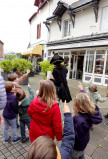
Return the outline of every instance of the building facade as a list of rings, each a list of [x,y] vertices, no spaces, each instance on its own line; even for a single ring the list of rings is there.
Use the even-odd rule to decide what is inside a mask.
[[[68,79],[80,79],[84,82],[85,82],[89,81],[92,76],[95,84],[104,85],[104,86],[108,84],[108,17],[107,19],[108,11],[108,1],[106,0],[68,0],[66,1],[59,1],[54,11],[53,10],[53,15],[46,18],[46,23],[50,24],[49,25],[49,39],[47,45],[47,58],[49,61],[54,52],[59,52],[59,56],[60,54],[65,60],[64,64],[65,63],[68,69]]]
[[[45,59],[47,58],[46,53],[46,43],[48,42],[49,36],[48,29],[46,27],[47,24],[43,23],[45,22],[47,17],[52,15],[55,7],[56,7],[58,0],[35,0],[34,4],[37,8],[37,11],[31,16],[29,20],[30,26],[30,39],[29,48],[25,51],[24,51],[23,55],[25,55],[29,56],[29,59],[32,58],[34,62],[35,61],[35,57],[43,57],[41,58]]]

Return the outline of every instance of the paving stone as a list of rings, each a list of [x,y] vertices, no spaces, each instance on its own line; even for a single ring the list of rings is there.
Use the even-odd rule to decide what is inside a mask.
[[[21,155],[17,150],[17,152],[13,154],[16,158],[20,156]]]
[[[97,148],[95,152],[93,153],[92,158],[95,159],[108,159],[108,149],[107,151],[103,151],[101,148]]]
[[[3,155],[0,155],[0,159],[5,159],[7,158]]]
[[[8,152],[4,153],[5,156],[8,157],[12,155],[10,152]]]
[[[24,159],[24,156],[20,156],[16,159]]]
[[[97,147],[92,144],[88,143],[88,144],[85,150],[85,153],[90,156],[92,155],[96,148]]]
[[[91,159],[93,158],[85,154],[85,159]]]
[[[8,159],[14,159],[16,158],[12,155],[8,157],[6,158]]]
[[[3,149],[1,150],[3,154],[9,151],[8,150],[6,147],[5,149]]]
[[[13,154],[18,151],[16,150],[15,148],[9,151]]]
[[[12,145],[8,147],[8,150],[11,150],[15,148],[13,147]]]
[[[25,151],[27,150],[23,149],[19,151],[21,155],[22,154],[23,156],[23,154],[27,152]]]

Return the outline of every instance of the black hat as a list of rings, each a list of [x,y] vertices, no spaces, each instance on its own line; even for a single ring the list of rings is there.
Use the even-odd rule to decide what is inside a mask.
[[[59,64],[63,62],[64,60],[62,57],[57,54],[59,53],[55,53],[51,60],[50,59],[50,64],[58,65]]]

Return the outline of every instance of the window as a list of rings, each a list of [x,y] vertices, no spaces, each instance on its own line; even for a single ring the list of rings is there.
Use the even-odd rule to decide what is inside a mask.
[[[105,75],[108,75],[108,52],[107,54],[106,64]]]
[[[70,36],[71,23],[71,21],[69,20],[65,20],[63,23],[63,37]]]
[[[108,7],[104,7],[102,11],[102,15],[101,26],[101,30],[107,30],[108,28]]]
[[[94,73],[99,74],[103,74],[104,63],[105,59],[105,51],[103,50],[97,50],[96,55],[95,64],[95,68]]]
[[[37,38],[38,40],[41,36],[41,23],[37,25]]]
[[[86,63],[85,72],[90,73],[92,73],[93,69],[94,55],[94,51],[88,51],[86,59]]]

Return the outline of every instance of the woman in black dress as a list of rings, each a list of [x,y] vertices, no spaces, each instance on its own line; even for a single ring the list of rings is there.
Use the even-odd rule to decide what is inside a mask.
[[[53,68],[53,74],[52,72],[54,79],[51,81],[53,81],[56,87],[57,93],[58,98],[62,100],[63,103],[66,99],[66,101],[67,103],[71,101],[72,100],[69,89],[67,84],[66,75],[68,72],[68,71],[65,66],[60,63],[64,61],[64,60],[60,55],[59,57],[58,53],[55,53],[53,57],[50,62],[50,64],[54,64],[55,66],[54,70]]]

